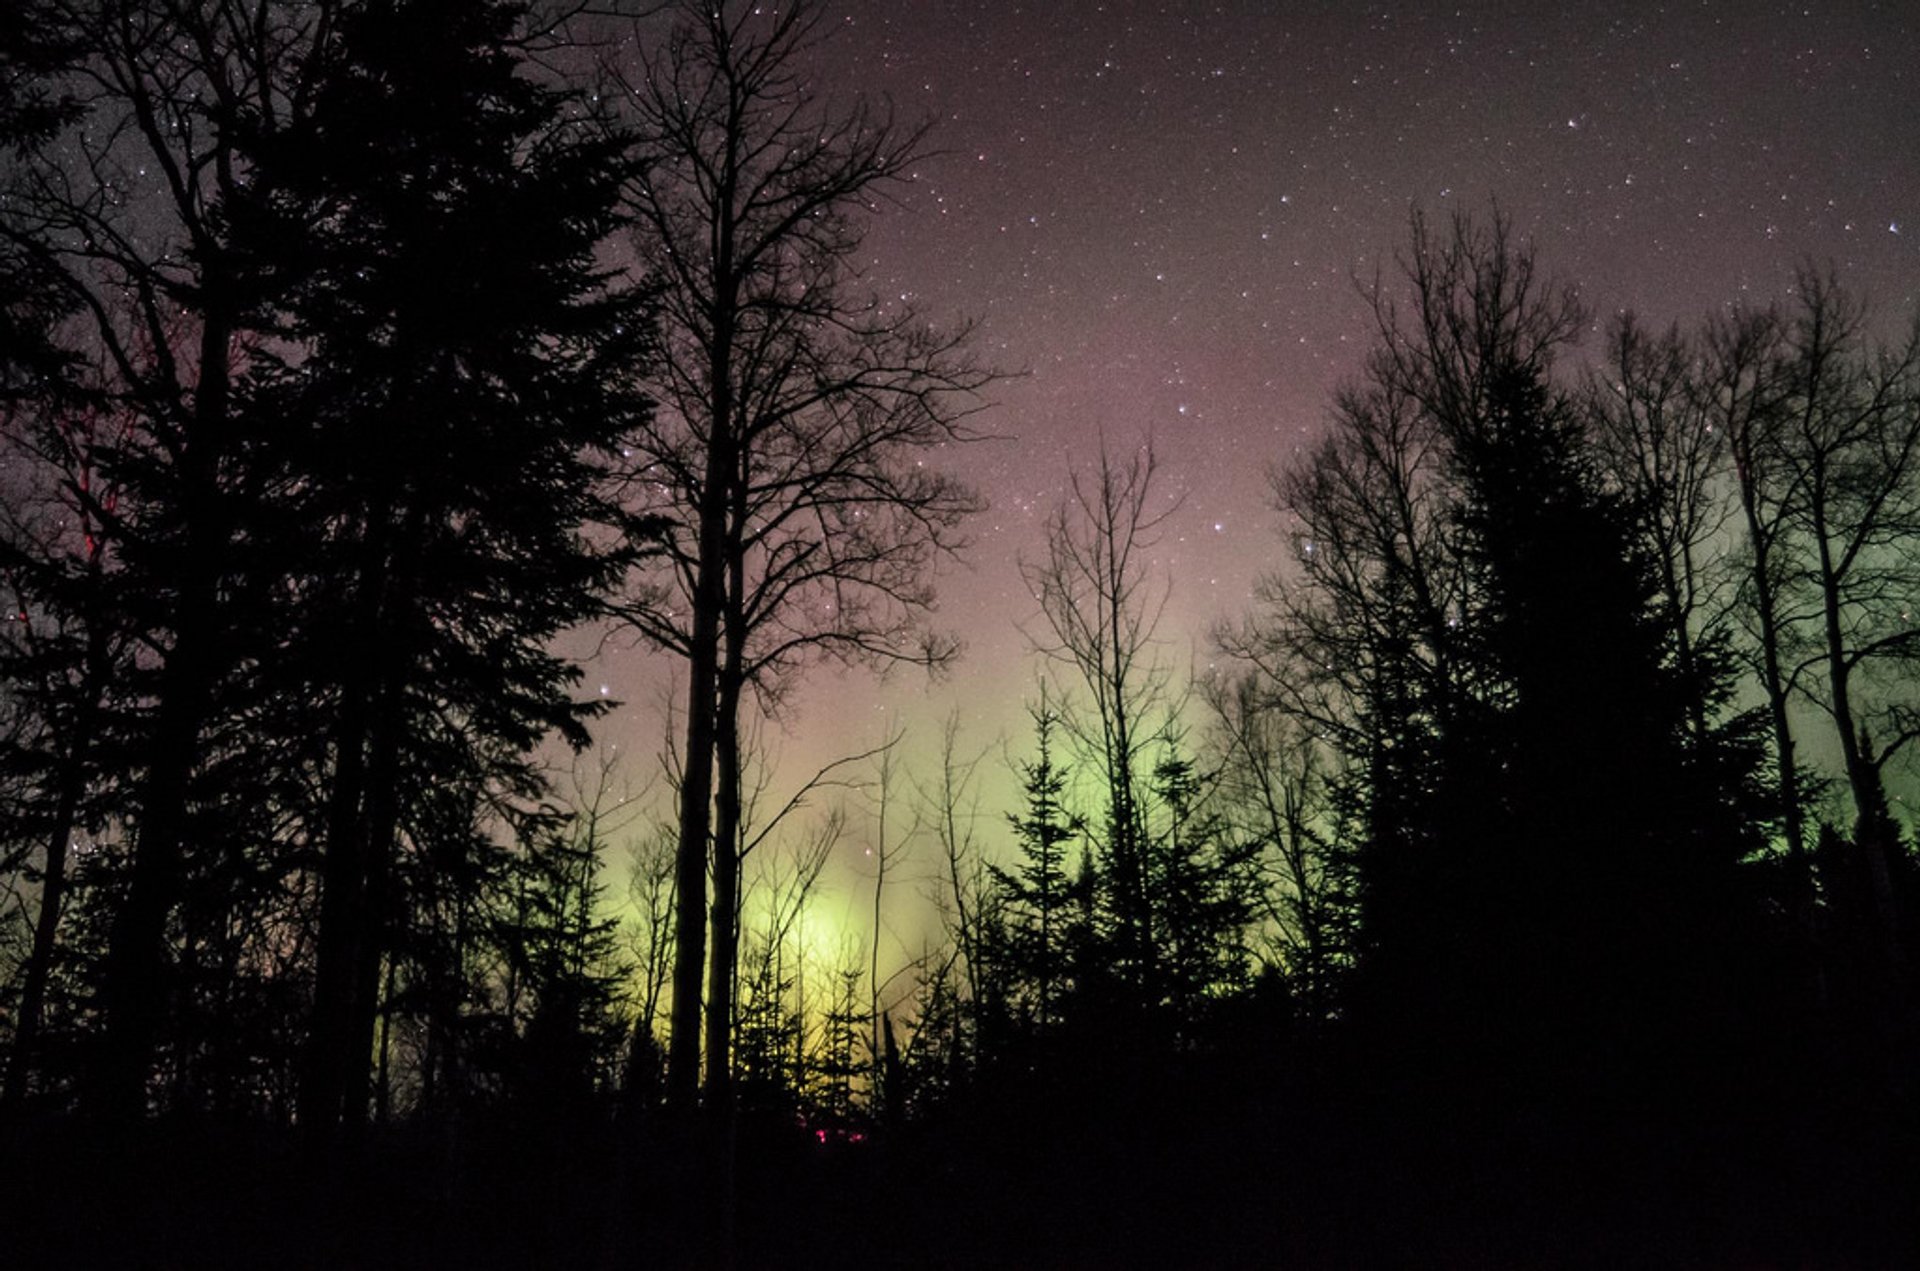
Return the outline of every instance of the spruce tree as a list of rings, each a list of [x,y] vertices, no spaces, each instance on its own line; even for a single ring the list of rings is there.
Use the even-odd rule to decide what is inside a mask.
[[[1149,820],[1147,871],[1159,939],[1154,962],[1160,1004],[1168,1013],[1168,1037],[1177,1045],[1194,1045],[1206,1029],[1214,1006],[1250,988],[1253,961],[1247,943],[1258,885],[1253,866],[1258,843],[1237,837],[1210,798],[1212,781],[1175,747],[1156,764],[1148,787],[1157,815]]]
[[[1420,315],[1412,331],[1391,327],[1371,369],[1378,382],[1425,414],[1441,447],[1448,551],[1461,580],[1445,643],[1454,687],[1415,737],[1418,781],[1368,795],[1391,802],[1393,835],[1382,838],[1377,813],[1357,856],[1362,926],[1360,1015],[1394,1037],[1426,1036],[1439,1051],[1431,1069],[1523,1101],[1578,1085],[1594,1098],[1675,1088],[1687,1055],[1727,1043],[1703,1023],[1725,1015],[1713,1002],[1734,993],[1745,932],[1737,861],[1756,844],[1747,721],[1725,715],[1726,669],[1700,650],[1683,660],[1658,598],[1658,568],[1639,544],[1625,499],[1602,484],[1571,399],[1550,381],[1552,351],[1571,333],[1576,308],[1536,282],[1530,257],[1497,224],[1489,234],[1460,221],[1449,240],[1417,233],[1408,270]],[[1692,702],[1716,709],[1704,730]]]
[[[1071,957],[1076,943],[1074,889],[1068,858],[1070,847],[1084,832],[1084,824],[1064,804],[1070,771],[1054,762],[1053,745],[1060,718],[1043,693],[1039,705],[1029,710],[1035,729],[1035,758],[1018,766],[1023,778],[1024,809],[1008,816],[1019,854],[1011,869],[993,866],[991,871],[1001,890],[1000,962],[1009,991],[1028,1028],[1043,1034],[1059,1024],[1063,998],[1071,988]]]
[[[1623,500],[1599,487],[1568,405],[1530,368],[1512,367],[1495,380],[1484,412],[1456,442],[1463,554],[1475,587],[1463,624],[1468,654],[1482,687],[1470,720],[1444,747],[1449,782],[1450,891],[1483,915],[1462,942],[1482,1003],[1521,1028],[1553,1020],[1581,1034],[1605,1036],[1657,1012],[1669,1028],[1682,1022],[1659,1005],[1682,968],[1703,964],[1699,930],[1721,931],[1735,886],[1731,868],[1750,844],[1742,818],[1746,770],[1736,735],[1720,729],[1696,735],[1689,703],[1724,696],[1709,661],[1677,659],[1674,635],[1658,608],[1656,575],[1636,546]]]
[[[631,969],[619,950],[619,920],[605,913],[605,887],[599,882],[600,845],[583,825],[541,833],[509,858],[511,907],[505,915],[501,939],[516,986],[517,1009],[513,1011],[521,1055],[515,1075],[521,1098],[535,1106],[565,1110],[613,1084],[619,1050],[627,1032],[620,991]]]
[[[570,698],[578,672],[549,649],[552,636],[592,615],[623,558],[595,547],[588,528],[614,515],[601,498],[602,459],[634,421],[639,402],[619,389],[644,324],[631,295],[612,292],[594,262],[626,170],[624,141],[589,122],[577,97],[542,84],[515,48],[525,6],[448,0],[375,0],[344,12],[310,112],[297,127],[260,135],[249,196],[232,208],[233,223],[275,281],[273,321],[290,348],[268,393],[290,504],[277,545],[289,570],[290,685],[323,706],[329,751],[325,803],[312,830],[324,847],[314,1026],[305,1082],[305,1118],[316,1127],[362,1115],[380,968],[406,915],[395,855],[432,835],[429,795],[438,783],[471,784],[508,816],[537,802],[546,785],[528,752],[553,732],[578,745],[593,709]]]
[[[191,876],[224,875],[223,888],[259,865],[255,851],[276,814],[255,806],[267,767],[249,753],[250,716],[268,708],[253,671],[272,642],[257,619],[260,595],[285,583],[248,564],[262,491],[254,443],[241,425],[250,360],[249,314],[263,279],[236,245],[226,208],[253,169],[240,143],[240,116],[252,111],[254,131],[272,132],[300,108],[294,85],[311,69],[323,23],[318,6],[275,3],[222,8],[106,0],[83,4],[27,2],[0,16],[0,138],[11,150],[0,195],[0,396],[40,412],[41,442],[71,437],[68,495],[90,538],[83,600],[42,587],[41,612],[138,654],[117,670],[86,747],[70,744],[91,730],[63,727],[60,749],[79,757],[88,799],[121,787],[117,841],[101,844],[104,911],[81,924],[107,932],[95,1003],[101,1022],[91,1058],[93,1103],[112,1116],[136,1116],[148,1109],[159,1046],[176,1043],[158,1066],[182,1074],[199,1044],[164,1035],[202,993],[174,975],[192,931],[176,923]],[[63,394],[82,383],[100,426],[87,435]]]

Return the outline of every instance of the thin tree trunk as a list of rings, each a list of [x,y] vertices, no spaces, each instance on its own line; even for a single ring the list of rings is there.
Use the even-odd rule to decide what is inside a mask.
[[[874,856],[876,871],[872,910],[872,935],[869,953],[869,1004],[870,1058],[872,1065],[871,1103],[877,1115],[884,1092],[882,1080],[882,1017],[880,1009],[880,981],[878,976],[884,890],[888,863],[887,814],[891,790],[892,752],[890,748],[881,755],[879,802]]]
[[[1692,739],[1696,744],[1704,744],[1708,735],[1706,703],[1702,694],[1698,658],[1682,591],[1681,570],[1676,568],[1669,554],[1663,551],[1660,556],[1669,626],[1674,633],[1676,662],[1686,688],[1685,708]],[[1691,561],[1686,564],[1687,573],[1691,575]]]
[[[202,642],[210,636],[202,620],[193,620],[179,630],[163,679],[163,702],[147,769],[128,891],[111,929],[103,990],[106,1023],[98,1093],[100,1111],[111,1120],[135,1120],[145,1115],[146,1093],[160,1021],[165,1015],[171,986],[166,928],[178,900],[183,866],[187,796],[202,729],[205,697],[213,679]]]
[[[1841,745],[1846,773],[1856,812],[1856,849],[1864,860],[1874,908],[1875,931],[1883,964],[1892,967],[1898,956],[1897,918],[1888,857],[1896,838],[1878,766],[1871,753],[1871,743],[1864,726],[1856,723],[1851,700],[1851,667],[1847,655],[1842,595],[1826,529],[1823,505],[1815,503],[1815,529],[1821,575],[1824,637],[1830,694],[1830,710]]]
[[[1116,647],[1108,691],[1113,695],[1108,729],[1113,741],[1107,760],[1117,890],[1125,908],[1122,926],[1127,972],[1143,1006],[1147,1001],[1151,939],[1150,919],[1146,909],[1144,861],[1132,765],[1134,750],[1133,724],[1125,697],[1127,687]],[[1113,609],[1114,632],[1118,632],[1121,612],[1116,593]]]
[[[395,960],[390,957],[386,960],[381,1000],[375,1098],[375,1115],[377,1123],[384,1125],[389,1122],[391,1113],[391,1072],[390,1061],[392,1018],[391,1003],[393,998],[396,967]]]
[[[16,1104],[23,1100],[33,1063],[53,956],[57,947],[57,930],[65,899],[68,845],[72,832],[79,780],[64,775],[53,828],[49,833],[39,910],[23,986],[7,1076],[5,1096],[7,1104]]]
[[[1785,682],[1780,645],[1779,603],[1772,571],[1773,532],[1762,521],[1751,465],[1751,441],[1742,440],[1737,451],[1741,505],[1748,533],[1756,620],[1761,643],[1763,688],[1766,694],[1776,757],[1775,789],[1782,809],[1782,830],[1790,858],[1798,865],[1797,873],[1805,875],[1807,866],[1804,812],[1800,795],[1795,746],[1788,708],[1788,689]],[[1797,880],[1806,885],[1810,902],[1810,876]],[[1810,907],[1805,917],[1811,921]]]
[[[90,736],[77,736],[64,761],[54,821],[48,835],[39,910],[24,980],[6,1082],[5,1101],[16,1105],[24,1096],[34,1061],[67,886],[69,843],[74,830],[83,781],[80,757],[91,747]]]
[[[62,759],[54,820],[48,835],[39,908],[19,1004],[4,1093],[7,1104],[17,1104],[24,1096],[33,1069],[52,965],[58,946],[58,930],[66,899],[70,840],[76,827],[108,673],[104,631],[95,615],[89,615],[84,690],[71,741]],[[97,583],[100,561],[97,550],[90,561],[90,571]]]

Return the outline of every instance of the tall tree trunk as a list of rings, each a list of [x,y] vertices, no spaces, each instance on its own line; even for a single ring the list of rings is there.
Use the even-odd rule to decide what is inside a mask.
[[[689,655],[689,680],[685,754],[680,793],[679,834],[676,857],[676,941],[668,1059],[667,1095],[670,1105],[687,1110],[694,1105],[699,1085],[701,1040],[701,983],[706,945],[707,867],[711,826],[716,737],[719,648],[726,589],[727,495],[733,462],[727,424],[731,404],[720,402],[728,411],[715,410],[699,510],[699,543]]]
[[[717,767],[710,922],[712,930],[706,1006],[706,1099],[715,1111],[730,1108],[734,991],[738,946],[740,845],[743,808],[739,715],[744,685],[744,619],[741,612],[743,572],[739,547],[730,545],[724,664],[719,674],[715,736],[715,760]]]
[[[384,980],[380,1000],[379,1041],[376,1064],[374,1116],[377,1124],[384,1125],[390,1122],[391,1114],[391,1045],[392,1017],[391,1004],[394,992],[396,967],[394,958],[389,957],[384,968]]]
[[[739,717],[744,681],[743,555],[736,539],[730,537],[725,643],[716,704],[715,759],[717,770],[713,848],[712,940],[706,1009],[706,1100],[708,1114],[718,1120],[718,1198],[716,1244],[718,1265],[733,1266],[737,1215],[737,1125],[734,1115],[731,1063],[739,928],[740,848],[743,813],[742,764]],[[743,510],[734,526],[744,524]],[[736,502],[745,502],[743,487]]]
[[[148,747],[128,890],[111,927],[102,994],[105,1021],[93,1095],[97,1112],[112,1120],[143,1118],[157,1034],[171,989],[166,929],[181,890],[191,782],[216,674],[219,579],[228,544],[218,479],[229,408],[232,323],[218,302],[208,304],[198,349],[198,373],[190,433],[182,447],[183,514],[187,525],[184,558],[173,615],[174,639],[162,670],[158,716]],[[209,276],[202,291],[217,298],[225,287]]]
[[[370,1106],[375,1029],[379,1011],[382,965],[392,944],[394,859],[400,818],[400,754],[405,722],[403,675],[396,665],[389,665],[377,707],[371,738],[367,790],[363,903],[346,1024],[337,1059],[341,1079],[343,1114],[349,1126],[364,1122]],[[387,650],[390,662],[398,660],[396,652]]]
[[[872,1066],[872,1103],[877,1111],[882,1094],[881,1076],[882,1066],[879,960],[884,892],[888,860],[887,817],[891,780],[891,750],[882,753],[879,792],[880,798],[875,837],[874,857],[876,873],[871,913],[872,935],[869,951],[869,1041]]]
[[[337,1061],[350,1029],[353,968],[358,964],[365,900],[365,855],[361,821],[365,795],[368,686],[357,673],[344,689],[336,730],[319,922],[315,996],[300,1106],[304,1127],[327,1138],[345,1115],[345,1094]],[[355,657],[352,664],[363,665],[363,659]]]
[[[303,1076],[301,1115],[306,1128],[325,1139],[350,1115],[347,1071],[342,1062],[354,1030],[356,983],[368,934],[370,759],[379,663],[387,655],[380,648],[381,605],[388,578],[391,509],[384,501],[364,513],[357,588],[350,601],[354,609],[341,650],[341,698],[335,724],[334,759],[327,820],[313,1015]]]
[[[171,989],[166,931],[181,890],[190,783],[202,733],[205,700],[214,678],[206,645],[212,636],[207,619],[193,618],[182,622],[162,678],[163,698],[147,764],[128,889],[111,928],[102,995],[106,1022],[96,1096],[100,1113],[113,1120],[142,1118],[159,1025],[165,1014]],[[192,589],[211,601],[212,587]]]

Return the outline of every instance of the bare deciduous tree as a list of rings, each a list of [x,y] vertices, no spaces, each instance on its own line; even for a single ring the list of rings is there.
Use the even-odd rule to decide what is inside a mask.
[[[1770,310],[1742,310],[1707,323],[1694,390],[1709,426],[1726,437],[1744,542],[1730,570],[1736,579],[1735,622],[1748,636],[1752,669],[1765,696],[1773,751],[1775,797],[1780,809],[1781,833],[1789,858],[1803,863],[1810,845],[1806,828],[1807,802],[1790,708],[1793,697],[1793,675],[1784,646],[1790,611],[1787,589],[1788,531],[1785,509],[1794,496],[1791,479],[1777,460],[1783,417],[1780,369],[1783,331],[1777,314]]]
[[[1325,1020],[1332,1012],[1336,977],[1346,953],[1342,927],[1346,917],[1345,872],[1333,839],[1327,747],[1307,729],[1301,717],[1281,708],[1257,672],[1215,677],[1203,685],[1222,759],[1221,782],[1227,814],[1242,835],[1263,847],[1259,860],[1264,882],[1257,899],[1276,961],[1308,1021]]]
[[[1782,419],[1775,458],[1788,491],[1780,509],[1790,537],[1789,585],[1805,622],[1788,628],[1791,645],[1803,653],[1797,686],[1830,720],[1840,749],[1887,956],[1893,955],[1895,912],[1889,861],[1899,836],[1887,803],[1884,770],[1920,733],[1910,673],[1920,654],[1920,624],[1912,608],[1920,587],[1920,327],[1895,346],[1875,346],[1868,341],[1866,309],[1828,277],[1803,271],[1797,310],[1787,324],[1780,379]]]
[[[939,666],[957,647],[925,629],[935,560],[960,547],[959,524],[979,503],[969,491],[925,466],[931,448],[966,439],[971,395],[990,378],[961,353],[962,333],[936,332],[905,302],[884,303],[861,286],[855,259],[865,219],[925,156],[925,127],[907,127],[861,100],[842,108],[809,91],[799,66],[818,30],[820,12],[808,2],[771,11],[742,3],[677,5],[672,35],[621,78],[622,97],[649,153],[627,199],[639,255],[660,293],[662,321],[657,417],[632,442],[636,494],[650,509],[676,517],[662,570],[644,581],[629,612],[640,631],[689,662],[686,769],[681,791],[678,930],[669,1061],[670,1095],[683,1105],[692,1101],[700,1063],[699,1016],[708,844],[733,844],[740,834],[740,701],[749,690],[776,707],[791,670],[813,658]],[[730,948],[708,961],[709,1094],[725,1098]],[[713,913],[735,909],[740,885],[729,850],[712,855]]]
[[[1044,557],[1021,566],[1027,585],[1039,604],[1045,632],[1033,640],[1042,654],[1070,669],[1091,702],[1090,710],[1061,709],[1061,719],[1099,766],[1105,785],[1104,867],[1109,873],[1121,976],[1137,987],[1146,982],[1154,939],[1148,872],[1145,803],[1146,754],[1165,733],[1166,720],[1155,716],[1169,711],[1170,671],[1157,657],[1156,631],[1169,594],[1148,572],[1148,557],[1173,506],[1154,485],[1158,465],[1150,443],[1122,462],[1104,445],[1091,473],[1074,473],[1069,494],[1049,518]]]
[[[1629,314],[1618,319],[1609,334],[1605,366],[1587,382],[1588,416],[1598,458],[1611,485],[1625,497],[1642,544],[1657,569],[1666,621],[1672,631],[1680,670],[1688,681],[1698,680],[1701,638],[1724,621],[1724,602],[1715,594],[1717,579],[1708,566],[1715,542],[1732,516],[1720,482],[1727,448],[1725,431],[1714,427],[1707,397],[1697,391],[1690,349],[1677,330],[1651,335]],[[1690,725],[1697,740],[1706,736],[1708,706],[1696,696],[1688,702]]]

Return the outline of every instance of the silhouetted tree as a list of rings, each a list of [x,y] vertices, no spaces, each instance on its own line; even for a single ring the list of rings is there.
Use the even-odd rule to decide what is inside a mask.
[[[1786,645],[1802,659],[1787,678],[1829,719],[1839,747],[1885,959],[1898,960],[1898,921],[1892,874],[1902,844],[1887,801],[1885,769],[1920,733],[1920,700],[1912,691],[1912,670],[1920,659],[1920,627],[1911,602],[1920,582],[1920,325],[1898,345],[1873,347],[1866,336],[1866,311],[1830,278],[1804,271],[1798,282],[1799,306],[1785,321],[1778,376],[1780,421],[1772,454],[1785,538],[1786,595],[1810,617],[1785,626]]]
[[[896,1102],[920,1115],[951,1104],[968,1088],[981,1052],[981,1037],[1003,1027],[1009,991],[1001,964],[1004,892],[996,885],[979,826],[981,813],[977,774],[985,752],[966,754],[960,750],[960,722],[956,712],[943,724],[934,779],[916,786],[917,815],[940,849],[932,897],[942,920],[944,942],[923,951],[916,988],[914,1024],[902,1057],[907,1090]]]
[[[1338,821],[1327,749],[1264,683],[1258,669],[1214,677],[1203,685],[1220,758],[1224,814],[1242,839],[1258,843],[1262,885],[1250,889],[1270,950],[1265,961],[1280,970],[1303,1020],[1324,1023],[1335,1012],[1337,982],[1351,948],[1350,864],[1338,845]],[[1228,634],[1226,644],[1234,648],[1240,637]]]
[[[610,290],[593,254],[612,229],[619,185],[626,175],[624,142],[581,123],[576,95],[544,84],[514,49],[525,6],[409,0],[350,8],[330,30],[326,68],[301,119],[254,145],[252,176],[234,214],[252,250],[282,276],[272,320],[298,353],[280,358],[267,401],[295,424],[289,470],[298,483],[297,531],[310,540],[297,613],[309,691],[326,704],[331,757],[319,837],[325,845],[312,1039],[303,1120],[315,1127],[362,1116],[382,962],[393,942],[395,854],[407,838],[425,838],[423,786],[473,772],[486,798],[509,807],[539,799],[545,783],[528,752],[552,732],[584,745],[583,721],[605,706],[570,699],[579,671],[548,648],[552,636],[590,616],[625,558],[590,541],[589,527],[621,520],[602,499],[603,459],[641,411],[619,385],[639,344],[635,295]]]
[[[829,977],[830,991],[820,1016],[818,1053],[810,1066],[809,1119],[816,1135],[824,1140],[850,1136],[866,1123],[867,1099],[860,1088],[876,1069],[874,1059],[866,1052],[872,1032],[862,970],[856,965],[836,968]]]
[[[739,723],[743,693],[774,703],[789,671],[813,657],[940,665],[956,646],[923,630],[934,561],[958,547],[958,524],[978,500],[914,459],[931,446],[966,438],[967,397],[988,378],[959,353],[960,336],[934,332],[904,303],[883,303],[860,284],[854,259],[874,199],[909,175],[924,153],[925,128],[904,128],[860,99],[843,108],[806,88],[796,61],[818,31],[819,10],[805,3],[779,9],[686,3],[675,8],[672,33],[623,80],[623,102],[645,141],[645,172],[627,187],[636,248],[662,303],[661,413],[631,437],[642,504],[678,518],[662,573],[641,590],[630,616],[645,634],[689,661],[678,886],[680,909],[669,1057],[670,1095],[688,1105],[698,1080],[707,862],[713,860],[706,1044],[709,1098],[727,1100],[732,936],[726,918],[739,904],[735,853],[741,811]]]
[[[804,916],[810,906],[830,852],[844,830],[844,817],[837,809],[829,813],[791,856],[766,859],[748,898],[756,892],[765,898],[758,906],[764,918],[757,924],[743,924],[744,964],[740,972],[734,1046],[739,1078],[738,1108],[746,1113],[775,1118],[798,1116],[808,1081],[808,1037],[812,1026],[807,1014],[806,987],[808,949],[799,938]]]
[[[1270,706],[1298,718],[1342,758],[1329,777],[1328,795],[1342,851],[1364,842],[1377,867],[1422,850],[1424,803],[1438,783],[1436,744],[1468,693],[1459,626],[1466,588],[1447,470],[1448,448],[1444,432],[1384,355],[1375,354],[1366,378],[1339,391],[1324,438],[1308,458],[1271,474],[1276,505],[1292,519],[1290,537],[1296,576],[1270,575],[1256,589],[1265,613],[1221,633],[1222,650],[1251,667]]]
[[[628,1034],[623,989],[633,969],[620,950],[618,917],[608,912],[599,875],[604,842],[600,820],[609,811],[590,799],[569,824],[530,842],[515,857],[509,904],[501,934],[510,986],[506,1008],[519,1036],[520,1057],[514,1074],[520,1097],[540,1107],[562,1110],[579,1107],[589,1095],[615,1085],[620,1051]]]
[[[1062,719],[1094,763],[1104,805],[1097,839],[1102,921],[1110,925],[1114,973],[1139,1006],[1150,1000],[1154,933],[1145,818],[1147,756],[1162,733],[1169,675],[1155,659],[1155,632],[1167,598],[1147,573],[1146,558],[1168,513],[1154,502],[1155,457],[1150,444],[1122,463],[1103,446],[1094,471],[1073,475],[1070,492],[1049,518],[1044,558],[1021,566],[1046,628],[1035,644],[1044,655],[1070,669],[1090,703],[1086,712],[1063,711]]]
[[[1576,409],[1549,378],[1553,354],[1580,326],[1574,298],[1543,283],[1503,220],[1483,229],[1462,218],[1438,235],[1416,217],[1404,309],[1382,292],[1375,299],[1382,340],[1368,367],[1369,387],[1348,396],[1333,441],[1281,484],[1313,525],[1298,541],[1307,590],[1271,646],[1298,651],[1297,673],[1338,690],[1307,701],[1359,707],[1333,734],[1357,770],[1359,948],[1356,1004],[1369,1028],[1441,1038],[1450,1074],[1483,1082],[1500,1072],[1524,1103],[1525,1082],[1596,1081],[1595,1089],[1657,1089],[1682,1069],[1663,1048],[1688,1032],[1716,993],[1732,992],[1727,957],[1745,939],[1735,864],[1752,845],[1751,749],[1741,720],[1726,718],[1727,671],[1699,651],[1683,667],[1655,556],[1639,547],[1633,506],[1604,485]]]
[[[1743,780],[1751,757],[1734,732],[1692,737],[1689,701],[1723,704],[1726,674],[1707,682],[1697,663],[1690,678],[1672,651],[1677,639],[1656,608],[1656,571],[1631,545],[1630,519],[1584,468],[1576,427],[1533,368],[1515,368],[1512,387],[1497,386],[1473,432],[1455,442],[1464,497],[1460,516],[1476,594],[1462,621],[1486,680],[1481,714],[1460,740],[1459,771],[1472,784],[1499,791],[1493,809],[1470,812],[1458,829],[1469,885],[1502,902],[1521,923],[1487,951],[1480,991],[1521,975],[1523,989],[1500,1005],[1555,1016],[1571,1008],[1607,1029],[1638,1013],[1646,1027],[1679,1027],[1685,1008],[1660,1009],[1663,995],[1694,1002],[1679,968],[1700,969],[1719,959],[1696,939],[1706,929],[1725,939],[1736,888],[1731,868],[1749,848]]]
[[[907,850],[911,831],[897,842],[890,841],[888,829],[889,811],[896,811],[898,759],[895,751],[905,732],[900,730],[879,747],[875,758],[875,771],[871,788],[874,807],[872,839],[866,853],[874,872],[871,914],[872,935],[868,950],[867,984],[869,997],[867,1018],[871,1032],[866,1045],[873,1065],[870,1104],[878,1109],[881,1071],[887,1053],[882,1035],[888,1019],[880,998],[886,985],[880,974],[882,937],[886,930],[885,897],[889,873]]]
[[[635,968],[635,993],[634,1046],[638,1052],[652,1057],[659,1048],[657,1027],[661,1020],[661,1002],[672,966],[673,882],[674,843],[677,837],[672,826],[655,826],[633,846],[629,872],[626,908],[631,917],[626,934],[628,955]]]
[[[258,833],[221,817],[207,780],[235,752],[239,715],[262,704],[236,672],[266,647],[257,583],[240,567],[261,495],[261,468],[236,420],[247,402],[248,320],[265,280],[235,244],[226,211],[251,171],[242,132],[264,136],[299,111],[299,86],[312,70],[325,6],[204,4],[155,6],[113,2],[36,4],[9,12],[27,38],[38,81],[9,77],[9,96],[40,111],[35,128],[57,119],[60,143],[41,146],[10,171],[5,227],[6,259],[23,262],[52,305],[78,315],[59,338],[91,364],[88,379],[118,418],[94,446],[101,479],[86,508],[114,558],[114,621],[143,647],[113,727],[126,738],[120,759],[133,784],[131,837],[98,996],[104,1020],[94,1068],[95,1103],[121,1117],[143,1112],[158,1032],[176,996],[168,924],[183,896],[190,849],[243,854],[238,842]],[[219,780],[249,784],[246,772],[225,771]]]
[[[1217,804],[1217,779],[1198,770],[1176,744],[1156,762],[1149,785],[1154,807],[1148,821],[1147,879],[1156,935],[1153,963],[1157,1003],[1169,1012],[1173,1043],[1193,1049],[1205,1040],[1215,1007],[1246,992],[1251,986],[1254,960],[1249,944],[1258,887],[1255,860],[1261,840],[1236,834]]]
[[[1084,825],[1065,805],[1071,771],[1054,760],[1054,735],[1061,724],[1043,685],[1039,705],[1029,709],[1034,729],[1034,758],[1018,765],[1025,807],[1009,816],[1017,852],[1010,868],[990,867],[1001,893],[999,904],[1002,971],[1020,997],[1016,1005],[1029,1029],[1044,1036],[1060,1023],[1061,1000],[1070,988],[1071,958],[1080,941],[1072,927],[1080,911],[1073,892],[1072,846],[1084,833]]]
[[[1784,503],[1790,492],[1775,460],[1783,418],[1780,367],[1781,324],[1771,310],[1741,310],[1710,320],[1703,329],[1696,393],[1709,426],[1726,437],[1743,540],[1728,566],[1736,581],[1735,623],[1747,638],[1741,647],[1767,703],[1774,777],[1773,788],[1780,833],[1788,857],[1805,877],[1810,847],[1806,822],[1813,792],[1801,769],[1792,716],[1793,672],[1784,645],[1788,616]]]
[[[129,641],[114,615],[109,593],[107,539],[92,507],[115,503],[111,492],[98,489],[101,478],[93,452],[95,431],[112,425],[112,417],[65,384],[43,381],[30,399],[0,404],[9,488],[0,529],[0,575],[6,590],[0,601],[9,620],[0,629],[0,683],[4,683],[7,725],[0,747],[0,777],[8,794],[0,822],[0,877],[25,879],[32,900],[31,933],[14,1014],[4,1097],[11,1102],[23,1097],[31,1077],[70,891],[72,849],[77,835],[99,833],[124,789],[107,777],[110,694],[128,670]]]
[[[1600,476],[1623,500],[1642,550],[1657,569],[1660,602],[1673,639],[1677,666],[1683,677],[1699,680],[1698,645],[1723,645],[1726,635],[1725,599],[1716,594],[1723,580],[1709,567],[1716,541],[1733,515],[1723,495],[1728,433],[1714,426],[1709,396],[1698,389],[1690,348],[1675,328],[1659,336],[1648,334],[1629,313],[1618,320],[1609,331],[1606,362],[1588,381],[1589,418]],[[1688,703],[1695,735],[1706,735],[1708,702],[1697,700]]]
[[[0,216],[0,412],[14,429],[16,408],[43,406],[69,388],[78,358],[55,337],[59,324],[73,315],[77,300],[30,234],[31,216],[20,219]],[[0,15],[0,150],[14,157],[4,189],[9,201],[21,194],[27,160],[82,112],[74,87],[61,74],[77,57],[75,28],[61,18],[61,6],[48,0],[23,0]],[[19,491],[8,489],[7,498],[17,498]]]

